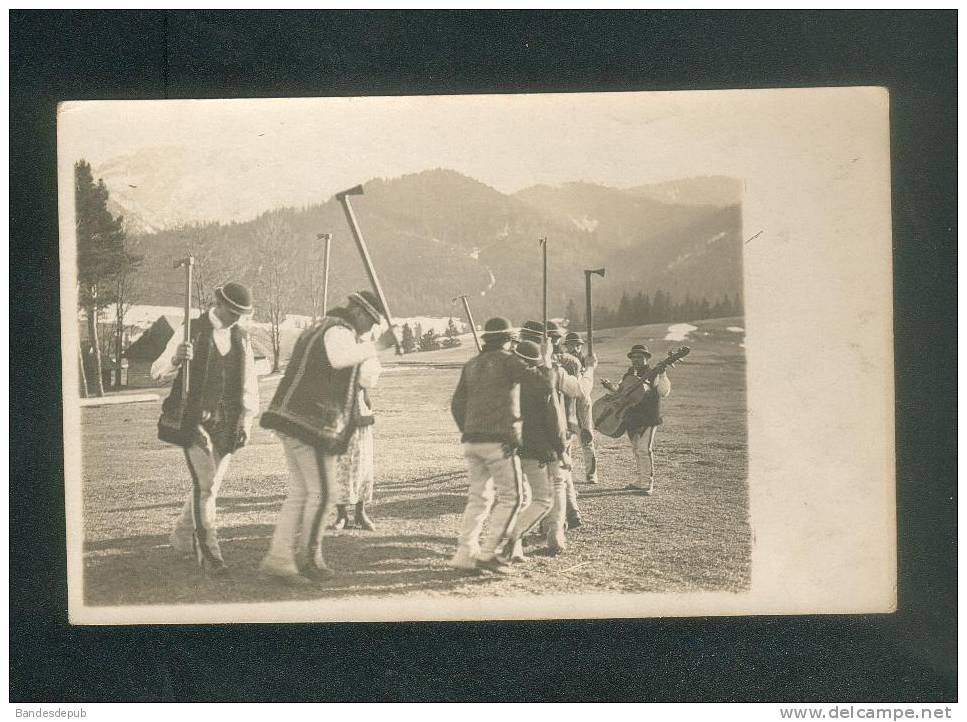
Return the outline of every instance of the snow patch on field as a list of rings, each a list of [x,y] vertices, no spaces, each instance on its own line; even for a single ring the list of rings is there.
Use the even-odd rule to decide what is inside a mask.
[[[669,341],[676,341],[680,342],[686,340],[689,333],[698,329],[697,327],[687,323],[672,324],[668,328],[668,332],[664,340]]]
[[[744,333],[744,328],[742,327],[734,326],[730,326],[725,329],[728,331],[738,333]]]

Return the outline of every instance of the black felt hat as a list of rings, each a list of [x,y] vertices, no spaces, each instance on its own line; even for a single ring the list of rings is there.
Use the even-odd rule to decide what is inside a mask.
[[[564,340],[564,344],[576,344],[583,345],[584,342],[580,335],[576,332],[568,332]]]
[[[366,290],[362,290],[351,294],[348,298],[350,303],[354,303],[368,313],[375,323],[379,323],[385,315],[385,311],[381,303],[373,292]]]
[[[505,336],[509,338],[513,336],[515,331],[511,323],[507,318],[501,317],[495,317],[486,321],[483,332],[480,335],[484,337]]]
[[[634,344],[631,349],[627,355],[628,359],[635,355],[642,355],[646,358],[651,358],[652,354],[645,345],[641,344]]]
[[[531,341],[520,341],[514,350],[516,355],[529,362],[535,363],[541,360],[541,353],[538,344]]]
[[[541,322],[528,320],[524,322],[521,327],[520,334],[520,339],[524,341],[542,342],[543,338],[544,332],[544,327]]]
[[[215,297],[233,311],[241,315],[250,314],[253,309],[251,292],[244,286],[236,282],[229,282],[221,286],[216,288],[214,292]]]

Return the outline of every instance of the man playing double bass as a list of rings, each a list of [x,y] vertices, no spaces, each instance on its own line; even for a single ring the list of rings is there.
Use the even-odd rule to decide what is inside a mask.
[[[649,386],[641,401],[627,411],[624,422],[636,465],[637,482],[629,484],[627,488],[642,491],[647,495],[653,494],[655,484],[654,441],[657,427],[663,423],[661,415],[661,399],[670,395],[671,383],[663,369]],[[631,362],[631,366],[622,379],[620,385],[616,385],[607,379],[602,380],[602,385],[610,391],[622,394],[632,385],[641,383],[640,379],[647,377],[651,370],[647,361],[653,356],[647,347],[641,344],[635,344],[627,355]],[[645,474],[644,456],[648,458],[648,475]]]

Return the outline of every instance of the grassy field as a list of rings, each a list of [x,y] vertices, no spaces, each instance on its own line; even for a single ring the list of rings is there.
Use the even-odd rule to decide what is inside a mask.
[[[635,473],[627,440],[599,436],[599,485],[578,484],[585,525],[569,532],[569,550],[558,558],[541,555],[542,543],[529,548],[530,558],[514,576],[463,576],[447,568],[465,498],[466,478],[456,429],[449,413],[449,398],[472,346],[410,356],[386,371],[376,392],[377,486],[372,514],[378,531],[331,531],[324,541],[324,556],[340,574],[324,586],[291,589],[270,584],[256,573],[285,493],[286,471],[281,446],[271,434],[257,427],[251,445],[237,454],[217,502],[223,553],[233,572],[226,578],[208,577],[168,547],[168,534],[190,486],[181,451],[156,441],[157,402],[82,409],[85,598],[88,605],[118,605],[243,602],[404,595],[506,596],[588,592],[743,591],[750,583],[751,538],[746,477],[745,367],[741,318],[697,322],[685,342],[693,348],[689,361],[672,371],[673,392],[663,405],[665,422],[656,439],[658,478],[656,493],[648,498],[623,489]],[[625,354],[632,343],[646,342],[658,358],[681,342],[666,341],[667,324],[596,332],[596,351],[601,361],[598,378],[618,379],[627,365]],[[278,380],[263,380],[262,400],[266,405]],[[580,453],[576,462],[576,478],[584,479]]]

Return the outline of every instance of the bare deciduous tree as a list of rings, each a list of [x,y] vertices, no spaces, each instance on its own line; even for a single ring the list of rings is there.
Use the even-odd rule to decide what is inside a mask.
[[[256,316],[266,319],[269,324],[273,358],[272,372],[277,372],[280,367],[281,343],[281,329],[293,296],[293,272],[296,262],[293,256],[293,232],[288,223],[276,216],[267,216],[256,229],[254,246],[255,258],[255,284],[259,301],[256,306]]]

